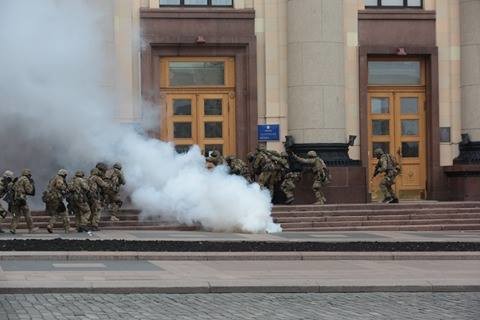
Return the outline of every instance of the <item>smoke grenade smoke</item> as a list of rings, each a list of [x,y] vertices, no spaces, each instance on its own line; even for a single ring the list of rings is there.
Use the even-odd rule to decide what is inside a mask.
[[[208,230],[254,232],[281,231],[270,216],[270,195],[256,184],[249,184],[241,177],[228,175],[227,169],[221,166],[212,171],[205,170],[205,160],[198,147],[194,147],[186,154],[177,154],[171,144],[141,135],[131,126],[118,123],[115,119],[116,91],[113,71],[116,59],[107,53],[113,42],[111,34],[99,32],[103,28],[113,28],[113,1],[80,1],[58,0],[27,1],[3,0],[0,5],[0,170],[13,169],[17,175],[22,168],[32,168],[39,192],[58,169],[65,168],[70,171],[91,168],[97,161],[122,162],[127,184],[126,188],[133,205],[141,210],[143,216],[158,216],[188,224],[200,224]]]

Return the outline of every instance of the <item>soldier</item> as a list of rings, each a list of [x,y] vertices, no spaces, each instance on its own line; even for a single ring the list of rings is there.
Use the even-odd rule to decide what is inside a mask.
[[[15,235],[16,229],[20,216],[24,216],[26,221],[29,232],[30,234],[34,231],[32,219],[30,209],[27,200],[27,196],[35,196],[35,184],[29,169],[24,169],[20,177],[13,183],[12,190],[11,211],[13,218],[11,223],[10,232]]]
[[[274,189],[275,181],[275,165],[269,154],[263,145],[258,145],[255,155],[255,161],[253,165],[254,172],[258,175],[258,183],[261,187],[269,189],[271,197],[273,198]]]
[[[72,210],[75,214],[76,221],[77,231],[80,232],[88,231],[87,224],[91,214],[89,203],[89,194],[90,190],[87,181],[84,177],[84,172],[80,170],[75,173],[75,177],[74,177],[69,184],[69,191],[71,200],[71,204]]]
[[[100,220],[102,208],[102,204],[104,199],[104,191],[108,188],[108,184],[103,180],[103,176],[102,171],[97,168],[91,169],[91,174],[87,181],[89,186],[89,190],[90,194],[89,203],[91,214],[89,220],[91,226],[91,230],[95,231],[99,231],[98,225]]]
[[[375,168],[374,174],[371,180],[379,174],[383,174],[383,177],[379,185],[382,193],[384,197],[383,202],[386,203],[399,203],[398,199],[395,193],[392,188],[395,183],[396,178],[400,172],[400,167],[396,159],[389,154],[384,152],[381,148],[374,149],[374,154],[378,161]]]
[[[253,165],[255,161],[255,155],[253,152],[249,152],[247,155],[247,166],[249,173],[250,181],[252,181],[252,182],[256,180],[256,176],[255,172],[253,168]]]
[[[276,153],[272,154],[271,157],[274,162],[275,168],[275,182],[278,183],[284,180],[285,176],[290,170],[288,159],[288,154],[285,152],[281,152],[280,154]]]
[[[11,196],[11,191],[14,179],[14,175],[12,171],[6,170],[3,174],[2,178],[0,181],[0,199],[4,199],[7,203],[9,203],[8,198],[10,194]],[[0,223],[5,219],[8,213],[8,210],[7,210],[3,207],[1,203],[0,204]],[[0,233],[4,233],[4,232],[0,227]]]
[[[211,162],[214,166],[224,165],[225,163],[225,161],[223,157],[219,151],[215,150],[212,150],[207,158],[207,162]]]
[[[316,200],[315,204],[323,204],[327,201],[322,192],[322,187],[326,185],[330,180],[330,178],[327,167],[322,159],[318,157],[315,151],[309,151],[307,154],[307,158],[302,158],[293,153],[292,154],[295,160],[302,164],[306,165],[312,170],[313,174],[313,182],[312,189],[314,193]]]
[[[240,159],[233,156],[227,156],[225,159],[226,163],[229,167],[230,169],[230,173],[236,175],[244,177],[249,183],[251,183],[250,174],[248,167],[243,160]]]
[[[290,172],[285,175],[285,179],[283,180],[281,185],[281,189],[284,193],[286,197],[285,205],[286,204],[291,204],[294,200],[294,193],[296,185],[296,181],[297,182],[300,180],[301,176],[301,172]]]
[[[55,176],[49,182],[47,188],[44,192],[42,198],[43,201],[46,205],[46,212],[50,217],[49,222],[46,228],[49,233],[53,232],[54,225],[58,218],[62,220],[65,233],[68,233],[70,227],[69,218],[67,214],[67,209],[63,201],[66,196],[68,189],[66,178],[68,174],[65,169],[60,169]]]
[[[120,163],[115,163],[111,169],[107,170],[105,177],[107,182],[108,182],[108,186],[105,191],[105,204],[111,215],[110,220],[113,221],[119,221],[118,212],[123,203],[123,202],[119,197],[120,187],[125,184],[125,180],[122,171],[122,167]]]

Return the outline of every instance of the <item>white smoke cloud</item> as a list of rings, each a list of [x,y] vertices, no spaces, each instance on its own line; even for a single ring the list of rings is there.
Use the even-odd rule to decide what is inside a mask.
[[[132,203],[141,210],[143,216],[160,216],[188,224],[200,224],[208,230],[254,232],[281,231],[270,216],[270,195],[256,184],[247,184],[243,178],[228,175],[225,167],[220,167],[211,172],[205,169],[205,161],[196,146],[186,154],[177,154],[171,144],[143,136],[132,127],[115,122],[115,81],[111,75],[115,64],[114,57],[108,54],[108,44],[114,42],[107,33],[103,34],[99,29],[113,25],[112,9],[113,1],[34,0],[30,1],[1,0],[0,8],[0,169],[13,169],[18,173],[24,166],[32,169],[39,191],[60,167],[71,170],[91,168],[97,161],[122,162]]]

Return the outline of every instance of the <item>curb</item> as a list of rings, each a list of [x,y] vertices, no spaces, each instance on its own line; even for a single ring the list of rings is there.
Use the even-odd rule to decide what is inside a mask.
[[[427,284],[409,285],[328,285],[323,286],[313,285],[300,286],[290,285],[278,285],[256,286],[246,285],[218,286],[205,283],[205,285],[177,287],[175,286],[164,287],[158,286],[144,287],[114,286],[110,287],[106,286],[100,287],[95,286],[75,287],[71,287],[65,286],[44,288],[26,287],[0,287],[0,294],[35,294],[58,293],[77,293],[102,294],[190,294],[252,293],[363,293],[386,292],[462,292],[480,292],[480,285],[431,285]]]
[[[466,252],[14,252],[10,251],[0,252],[0,261],[13,260],[47,260],[64,261],[127,260],[135,260],[142,261],[146,260],[171,261],[234,261],[257,260],[480,260],[480,252],[476,251]]]

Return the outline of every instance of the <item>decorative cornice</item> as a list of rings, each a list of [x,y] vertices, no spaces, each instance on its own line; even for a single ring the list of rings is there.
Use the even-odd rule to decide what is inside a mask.
[[[176,19],[255,19],[255,11],[252,9],[242,9],[220,8],[172,8],[152,9],[142,8],[140,11],[140,18],[145,19],[155,19],[159,18]]]

